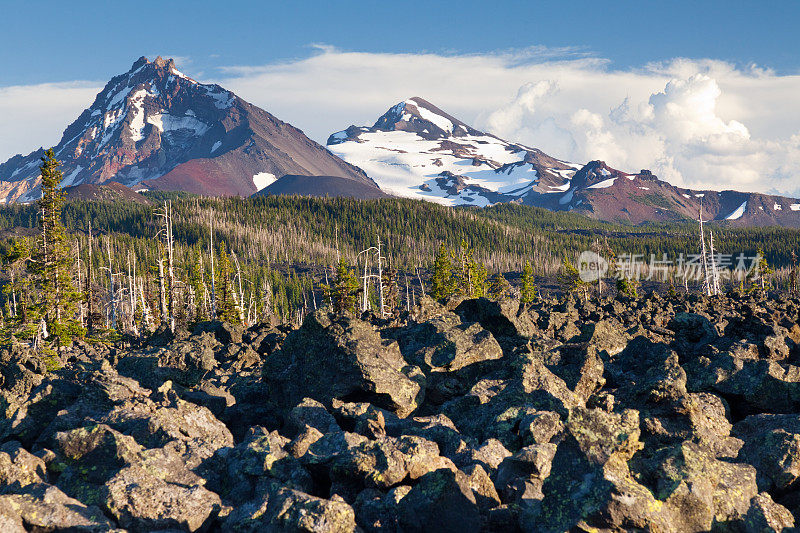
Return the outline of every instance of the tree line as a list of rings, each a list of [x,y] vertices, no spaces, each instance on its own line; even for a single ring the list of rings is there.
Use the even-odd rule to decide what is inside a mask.
[[[447,207],[405,199],[359,200],[344,198],[273,197],[237,198],[208,198],[179,193],[148,193],[151,203],[66,201],[59,187],[61,176],[54,154],[49,150],[41,162],[43,199],[32,205],[12,205],[0,209],[0,249],[4,266],[0,281],[0,343],[19,339],[37,343],[81,336],[141,335],[162,327],[173,329],[204,320],[219,319],[250,324],[260,321],[300,322],[305,314],[323,306],[356,312],[372,311],[387,318],[413,306],[423,293],[441,299],[457,296],[502,298],[514,293],[525,304],[537,298],[536,276],[557,278],[563,288],[586,293],[573,264],[580,251],[600,248],[611,257],[618,253],[691,253],[696,250],[696,229],[685,223],[631,226],[595,221],[582,216],[507,203],[483,209]],[[800,239],[800,231],[780,228],[734,229],[721,225],[713,230],[717,248],[733,247],[745,252],[763,249],[767,260],[785,273],[786,286],[797,285],[796,259],[791,253]],[[635,294],[635,284],[624,281],[616,287],[621,292]]]

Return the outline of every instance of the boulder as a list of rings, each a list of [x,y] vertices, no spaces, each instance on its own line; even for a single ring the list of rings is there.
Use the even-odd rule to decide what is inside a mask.
[[[426,373],[433,371],[446,372],[458,370],[466,366],[482,361],[499,359],[503,357],[502,349],[491,333],[475,322],[462,323],[458,315],[447,313],[409,328],[404,328],[398,338],[399,346],[406,360],[422,369]]]
[[[749,416],[733,426],[733,435],[745,441],[739,455],[742,460],[754,466],[758,473],[758,486],[761,491],[771,491],[776,489],[782,492],[796,487],[800,476],[800,415],[781,415],[761,414]]]
[[[286,488],[273,483],[258,499],[236,508],[228,517],[223,525],[223,530],[241,533],[253,533],[263,531],[286,531],[316,533],[351,533],[356,531],[355,513],[352,507],[340,498],[335,496],[328,500],[312,496],[303,492]]]
[[[516,300],[505,299],[500,301],[495,301],[484,298],[464,300],[455,308],[455,312],[463,317],[466,322],[478,322],[485,329],[489,331],[496,337],[518,337],[529,338],[538,333],[538,329],[522,305]]]
[[[180,484],[169,483],[151,473],[143,467],[136,465],[122,469],[104,485],[102,492],[103,506],[107,511],[122,527],[134,531],[151,531],[159,529],[179,529],[192,532],[203,530],[214,520],[221,507],[221,502],[219,496],[200,485],[187,486]]]
[[[741,524],[741,531],[748,532],[757,532],[784,531],[784,530],[794,528],[795,521],[793,515],[784,507],[774,502],[769,494],[765,493],[761,493],[753,497],[750,503],[750,507]]]
[[[46,466],[42,459],[28,452],[18,442],[10,441],[0,446],[0,487],[7,487],[21,488],[36,483],[45,483],[47,479]]]
[[[115,530],[113,525],[97,506],[86,506],[81,502],[68,496],[56,487],[42,483],[35,483],[26,486],[19,492],[0,495],[0,529],[4,532],[12,533],[30,531],[69,531],[104,532]]]
[[[479,510],[467,476],[459,471],[440,469],[424,475],[419,481],[398,504],[398,520],[403,531],[414,532],[431,531],[468,533],[481,531],[481,520]]]
[[[307,316],[301,328],[289,334],[280,350],[268,358],[264,366],[264,378],[270,385],[276,402],[294,406],[307,396],[330,406],[332,398],[347,401],[367,401],[404,417],[409,415],[421,403],[424,389],[420,384],[422,376],[405,362],[395,341],[385,341],[369,323],[351,317],[329,315],[320,311]]]
[[[243,339],[244,330],[239,326],[223,321],[209,321],[207,322],[201,322],[196,325],[193,331],[193,335],[199,336],[203,333],[208,333],[212,334],[216,341],[223,345],[235,343],[241,343]]]
[[[702,352],[705,347],[714,342],[719,338],[719,334],[706,317],[695,313],[677,313],[667,325],[674,332],[675,338],[674,342],[676,349],[681,356],[693,356]]]
[[[275,431],[270,432],[263,428],[257,427],[251,429],[243,442],[233,448],[225,448],[219,451],[218,455],[225,468],[225,474],[220,481],[221,493],[230,500],[237,503],[252,498],[258,484],[268,478],[276,479],[286,486],[308,491],[312,489],[313,483],[310,475],[287,449],[290,441]]]
[[[452,461],[440,456],[438,446],[432,442],[416,436],[402,436],[398,438],[388,437],[378,440],[368,440],[350,447],[332,460],[330,473],[331,479],[345,478],[359,481],[364,486],[388,489],[407,479],[411,481],[418,479],[431,471],[443,468],[456,469]]]
[[[477,504],[480,509],[484,511],[501,505],[501,501],[494,484],[489,476],[480,464],[472,464],[462,470],[467,477],[469,486],[471,488]]]

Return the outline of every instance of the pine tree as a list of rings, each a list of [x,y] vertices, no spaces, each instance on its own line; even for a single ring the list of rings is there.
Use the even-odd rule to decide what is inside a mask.
[[[452,255],[455,259],[453,267],[453,275],[455,286],[455,293],[466,295],[471,295],[473,291],[472,275],[472,270],[471,266],[472,260],[472,253],[465,239],[462,239],[461,243],[458,249],[454,251]]]
[[[13,334],[28,339],[33,333],[32,327],[38,325],[38,319],[29,307],[30,280],[26,273],[31,257],[30,242],[24,238],[12,240],[10,249],[3,258],[3,269],[9,279],[2,287],[2,291],[6,304],[6,314],[9,319],[5,325],[2,335],[4,340]]]
[[[670,278],[669,281],[668,286],[668,290],[667,294],[670,299],[676,299],[678,295],[673,282],[672,278]]]
[[[638,294],[637,290],[639,282],[635,277],[619,276],[616,281],[616,289],[619,294],[633,298],[637,298]],[[672,291],[674,294],[674,287],[671,286]]]
[[[766,288],[769,284],[769,279],[767,278],[775,272],[770,266],[762,249],[758,248],[756,257],[758,262],[756,267],[753,271],[752,281],[758,281],[762,290]]]
[[[469,295],[476,298],[485,297],[488,289],[487,277],[488,279],[488,272],[486,266],[473,260],[470,262],[472,293]]]
[[[587,292],[587,283],[582,280],[579,272],[575,266],[565,257],[562,262],[562,269],[558,276],[559,283],[566,292],[571,293],[582,289],[584,292],[584,298],[588,297]]]
[[[452,271],[452,275],[453,293],[473,297],[481,297],[486,295],[486,284],[488,273],[485,266],[474,259],[474,252],[465,239],[462,240],[459,248],[451,254],[454,260]]]
[[[521,303],[526,304],[532,303],[537,298],[537,291],[533,274],[533,270],[529,261],[526,261],[524,265],[521,280],[521,290],[520,299]]]
[[[502,274],[498,273],[490,277],[489,286],[489,295],[493,298],[498,300],[508,297],[511,287],[506,278]]]
[[[60,162],[56,160],[53,150],[49,149],[42,158],[41,175],[42,198],[37,202],[40,212],[39,224],[40,230],[36,247],[31,259],[30,266],[37,299],[35,306],[38,313],[44,321],[48,332],[59,337],[59,341],[66,342],[74,335],[83,335],[82,327],[75,318],[75,305],[79,297],[73,285],[70,273],[71,260],[65,229],[62,222],[61,213],[65,195],[58,187],[62,179],[62,173],[58,169]]]
[[[434,263],[433,272],[431,283],[431,296],[437,300],[442,300],[447,298],[453,294],[455,289],[455,284],[451,259],[451,254],[445,245],[441,244]]]
[[[325,296],[332,302],[333,311],[338,313],[347,312],[356,312],[357,298],[359,287],[358,280],[352,272],[344,259],[340,258],[336,270],[336,278],[331,284],[324,287]]]

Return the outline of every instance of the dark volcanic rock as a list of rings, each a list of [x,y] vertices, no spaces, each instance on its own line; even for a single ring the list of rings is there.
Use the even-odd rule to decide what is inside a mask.
[[[524,310],[482,299],[451,301],[446,307],[424,299],[414,312],[389,321],[314,313],[297,329],[259,325],[246,330],[221,323],[202,323],[193,334],[179,332],[162,343],[145,343],[139,348],[77,345],[58,352],[63,368],[49,371],[32,352],[22,349],[0,351],[0,407],[0,531],[104,531],[108,530],[237,531],[766,531],[792,528],[800,516],[800,375],[798,301],[650,296],[635,300],[537,302]],[[537,323],[533,330],[524,329],[529,318]]]
[[[332,317],[320,311],[307,317],[302,327],[288,336],[281,349],[266,361],[264,368],[264,378],[274,390],[276,401],[294,405],[305,397],[312,398],[329,405],[332,399],[367,401],[405,417],[417,407],[422,399],[423,392],[419,370],[408,365],[402,356],[396,342],[384,340],[369,323],[350,317]]]
[[[431,472],[422,477],[419,481],[398,504],[399,522],[404,531],[425,531],[460,532],[464,533],[480,531],[481,522],[478,507],[467,476],[459,471],[454,472],[446,469]]]

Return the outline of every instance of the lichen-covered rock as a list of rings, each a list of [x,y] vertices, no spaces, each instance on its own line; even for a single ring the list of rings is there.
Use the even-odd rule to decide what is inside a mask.
[[[83,484],[101,485],[123,467],[137,463],[144,448],[130,436],[123,434],[103,424],[80,428],[56,434],[57,449],[65,460],[60,468],[66,469],[59,480],[59,485],[70,493],[81,494]]]
[[[567,386],[581,402],[585,403],[588,398],[605,384],[604,371],[604,365],[595,347],[588,344],[571,344],[558,347],[547,354],[545,361],[548,369],[561,378]]]
[[[312,496],[308,494],[273,484],[260,498],[238,508],[227,517],[222,530],[240,533],[253,533],[263,531],[286,531],[316,533],[353,533],[356,529],[355,512],[349,504],[335,496],[328,500]]]
[[[231,501],[238,502],[251,498],[257,485],[266,477],[280,480],[284,485],[302,490],[310,490],[312,486],[311,476],[302,466],[295,457],[288,452],[289,439],[281,436],[277,431],[268,432],[263,428],[252,428],[243,442],[235,447],[221,450],[220,459],[225,465],[225,474],[220,481],[226,497]]]
[[[114,526],[96,506],[87,506],[75,499],[69,497],[56,487],[41,483],[37,483],[26,486],[19,492],[0,495],[0,531],[11,533],[30,531],[68,531],[105,532],[113,530]]]
[[[669,531],[668,514],[650,491],[636,480],[629,469],[628,462],[643,444],[639,441],[638,412],[630,410],[620,413],[608,413],[600,409],[575,408],[571,413],[566,424],[567,438],[559,444],[550,467],[550,473],[545,479],[541,489],[543,498],[524,501],[520,515],[520,524],[523,530],[558,531],[573,528],[583,529],[592,528],[615,530],[649,528]]]
[[[561,419],[557,413],[548,411],[543,411],[530,414],[520,421],[519,433],[524,445],[549,443],[556,435],[562,432],[564,428]]]
[[[216,516],[221,506],[221,502],[219,496],[200,485],[187,486],[168,482],[152,474],[142,466],[130,466],[121,470],[103,486],[103,506],[112,517],[124,528],[135,531],[151,531],[159,529],[179,529],[192,532],[203,530]]]
[[[539,330],[518,301],[507,299],[499,301],[493,301],[486,298],[466,299],[456,307],[455,312],[462,316],[465,320],[478,323],[489,332],[498,337],[531,337]]]
[[[412,488],[406,485],[395,488],[385,494],[374,488],[369,488],[359,493],[353,504],[358,525],[368,532],[385,532],[398,533],[402,531],[399,526],[397,514],[397,502]]]
[[[527,446],[513,455],[506,458],[498,467],[494,479],[495,485],[503,496],[505,502],[514,501],[514,497],[525,484],[531,482],[535,487],[534,491],[540,494],[540,489],[544,480],[549,476],[553,459],[557,449],[556,445],[550,443]]]
[[[472,490],[478,506],[483,510],[487,510],[499,506],[501,501],[495,486],[487,472],[478,464],[473,464],[466,467],[462,470],[467,477],[469,486]]]
[[[369,440],[350,447],[332,460],[330,475],[332,479],[346,478],[355,479],[367,486],[372,486],[383,489],[391,488],[406,479],[415,480],[429,472],[441,468],[456,469],[452,461],[440,456],[438,447],[435,443],[416,436],[403,436],[398,438],[388,437],[378,440]]]
[[[512,455],[499,440],[491,438],[478,446],[465,446],[461,449],[457,450],[454,459],[457,465],[461,467],[472,465],[480,465],[489,472],[493,472],[497,469],[504,459]]]
[[[503,358],[503,352],[493,335],[475,322],[462,323],[458,315],[447,313],[415,326],[403,330],[398,338],[401,350],[407,360],[421,368],[424,372],[439,371],[454,371],[478,362]]]
[[[480,531],[481,521],[479,510],[467,476],[461,472],[442,469],[425,474],[419,481],[398,504],[398,518],[403,531],[414,532],[430,531],[467,533]]]
[[[712,451],[696,443],[686,442],[671,449],[660,450],[653,461],[657,466],[651,475],[655,481],[655,494],[673,514],[673,522],[681,530],[709,530],[715,522],[736,521],[747,513],[751,500],[758,492],[755,469],[749,465],[724,461],[716,459]]]
[[[142,445],[153,448],[163,446],[172,441],[177,441],[184,446],[188,464],[193,468],[210,457],[220,448],[233,446],[233,436],[226,426],[213,415],[207,408],[179,399],[171,389],[171,385],[168,381],[160,390],[161,400],[154,402],[148,399],[124,404],[111,410],[103,420],[109,425],[124,433],[131,435]]]
[[[734,426],[733,434],[744,441],[739,455],[741,459],[754,466],[758,473],[758,484],[761,491],[777,490],[784,491],[794,487],[800,477],[800,415],[781,415],[761,414],[747,417]]]
[[[289,420],[292,430],[297,431],[308,426],[312,427],[323,433],[327,433],[339,431],[336,419],[330,414],[322,403],[310,398],[304,398],[304,400],[290,410],[289,415]]]
[[[675,341],[676,348],[681,355],[693,355],[701,353],[704,347],[717,340],[719,334],[711,324],[707,317],[694,313],[677,313],[667,325],[675,334]]]
[[[320,311],[308,316],[300,329],[288,335],[280,350],[267,359],[264,366],[264,378],[272,385],[276,401],[294,406],[307,396],[330,406],[332,398],[343,400],[358,398],[396,413],[402,417],[408,416],[421,403],[424,391],[418,380],[412,379],[414,371],[404,360],[395,341],[385,341],[369,323],[349,317],[334,317]]]
[[[46,465],[42,459],[28,452],[17,442],[11,441],[0,446],[0,487],[6,487],[21,488],[34,483],[43,483],[47,481]]]
[[[753,497],[750,503],[750,507],[741,523],[741,531],[748,532],[764,532],[783,531],[790,528],[794,528],[795,520],[791,513],[784,507],[774,502],[769,494],[765,493],[761,493]]]

